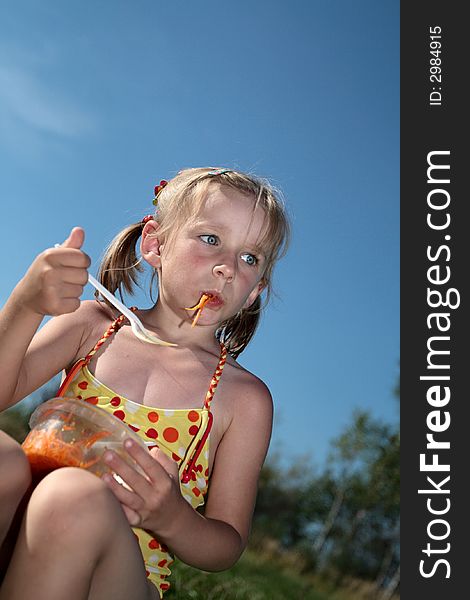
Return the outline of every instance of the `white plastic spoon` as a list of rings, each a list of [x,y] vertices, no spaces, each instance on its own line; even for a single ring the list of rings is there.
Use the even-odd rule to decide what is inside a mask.
[[[88,274],[88,282],[119,311],[129,320],[133,332],[136,337],[141,340],[148,343],[165,346],[177,346],[177,344],[167,342],[161,339],[153,332],[145,328],[139,318],[98,281],[90,274]],[[57,243],[53,247],[59,247],[62,245]]]
[[[177,344],[167,342],[161,339],[153,332],[145,328],[139,318],[110,292],[90,274],[88,276],[88,281],[91,285],[129,320],[132,330],[136,337],[145,342],[165,346],[177,346]]]

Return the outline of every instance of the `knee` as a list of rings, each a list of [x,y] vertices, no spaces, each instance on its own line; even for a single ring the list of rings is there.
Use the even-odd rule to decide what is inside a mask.
[[[28,489],[31,483],[31,472],[29,463],[25,454],[20,444],[3,432],[0,431],[0,488],[2,491],[2,503],[10,501],[17,503],[24,495]]]
[[[96,476],[82,469],[74,468],[61,468],[51,473],[40,482],[34,491],[29,503],[28,513],[33,520],[36,529],[45,528],[50,536],[58,535],[83,540],[87,536],[103,536],[111,531],[116,518],[120,513],[124,514],[118,502],[105,484]]]

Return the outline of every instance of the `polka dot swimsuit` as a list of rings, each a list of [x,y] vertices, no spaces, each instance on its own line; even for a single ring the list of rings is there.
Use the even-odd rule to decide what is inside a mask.
[[[209,436],[212,424],[212,416],[210,405],[225,364],[227,352],[225,346],[221,345],[221,353],[202,408],[169,410],[145,406],[131,401],[116,394],[92,375],[88,368],[89,361],[106,340],[120,328],[125,319],[122,315],[115,320],[90,352],[85,357],[76,362],[61,385],[57,395],[81,399],[100,407],[123,421],[144,440],[150,449],[157,446],[177,462],[180,476],[180,487],[183,497],[195,508],[202,506],[208,487],[209,461]],[[166,579],[170,573],[169,567],[173,559],[166,546],[162,544],[147,530],[134,528],[142,553],[148,578],[155,584],[161,596],[170,586]]]

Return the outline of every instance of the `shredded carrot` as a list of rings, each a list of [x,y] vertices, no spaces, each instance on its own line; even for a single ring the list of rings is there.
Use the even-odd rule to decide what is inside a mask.
[[[190,310],[197,311],[193,317],[192,325],[190,326],[194,327],[199,319],[199,318],[206,303],[212,298],[212,294],[202,294],[202,295],[199,301],[195,306],[191,307],[185,308],[185,310]]]
[[[88,468],[98,461],[99,457],[95,458],[90,461],[85,461],[85,457],[86,449],[98,440],[110,435],[108,431],[102,431],[89,435],[83,439],[71,442],[66,442],[59,437],[56,431],[49,432],[39,429],[33,429],[28,435],[22,445],[24,451],[30,463],[32,472],[35,477],[41,478],[53,470],[62,467],[68,466],[84,468]]]

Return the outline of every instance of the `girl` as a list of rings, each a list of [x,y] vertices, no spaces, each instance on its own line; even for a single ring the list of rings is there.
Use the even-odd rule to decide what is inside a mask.
[[[0,496],[1,500],[0,535],[6,549],[9,536],[15,535],[14,548],[6,558],[0,600],[32,598],[65,599],[159,599],[170,584],[166,581],[173,555],[200,569],[217,571],[232,567],[246,546],[256,494],[258,476],[268,448],[272,422],[272,399],[265,384],[235,361],[250,341],[259,319],[261,291],[269,292],[273,266],[286,247],[288,223],[281,203],[268,183],[233,170],[200,168],[184,170],[156,188],[157,212],[120,233],[107,250],[100,271],[101,282],[112,292],[132,291],[142,259],[150,265],[158,279],[158,301],[150,310],[136,310],[145,327],[176,346],[150,345],[136,338],[125,319],[104,302],[79,301],[91,262],[81,249],[85,231],[76,227],[62,245],[40,253],[13,292],[0,314],[1,408],[15,404],[63,369],[66,374],[58,394],[87,400],[125,421],[150,447],[149,453],[127,440],[124,445],[145,474],[132,469],[110,450],[105,460],[127,486],[121,485],[112,477],[99,478],[80,468],[61,468],[47,475],[27,497],[31,479],[29,464],[20,446],[3,433],[1,437]],[[20,530],[13,535],[12,520],[23,497],[25,508]],[[56,316],[37,332],[44,315]],[[141,260],[137,260],[135,247],[140,237]]]

